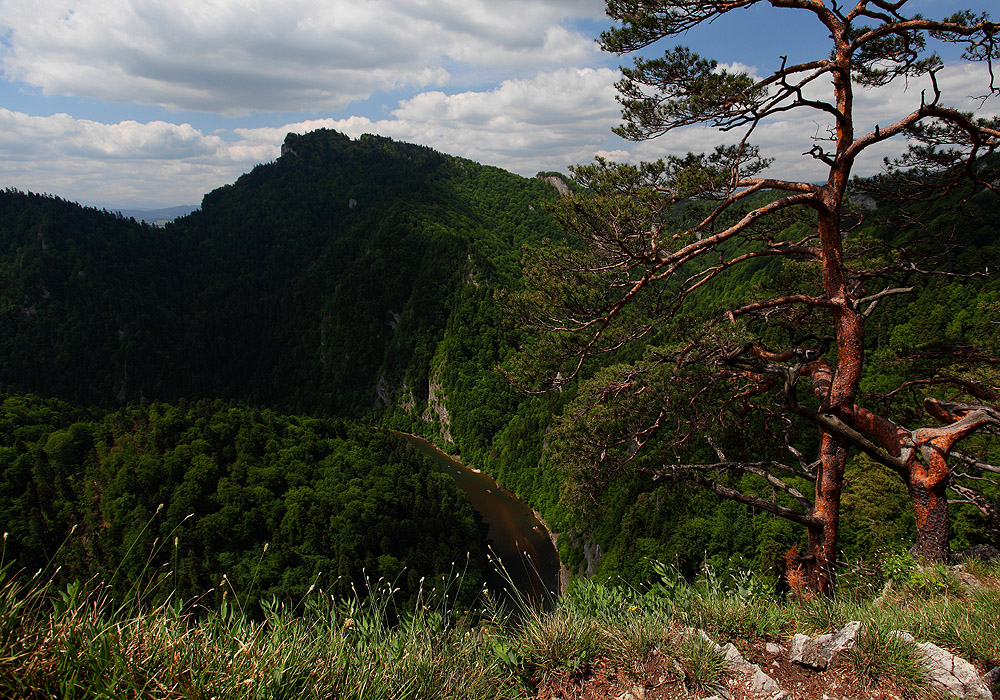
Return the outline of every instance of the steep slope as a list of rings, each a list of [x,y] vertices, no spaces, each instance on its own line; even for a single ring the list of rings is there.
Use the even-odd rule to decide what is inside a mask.
[[[430,391],[432,359],[463,296],[492,297],[491,287],[516,278],[521,244],[557,233],[541,202],[558,194],[551,185],[385,138],[366,136],[356,141],[330,130],[288,136],[280,158],[205,196],[201,209],[161,230],[51,198],[4,192],[1,263],[9,285],[3,290],[0,325],[4,345],[0,381],[18,388],[103,406],[139,399],[222,397],[289,409],[345,416],[371,415],[399,403],[411,417],[424,413]]]
[[[21,389],[104,406],[135,397],[160,383],[151,370],[167,366],[179,336],[183,288],[177,243],[169,233],[108,212],[89,209],[57,198],[7,190],[0,193],[0,341],[0,381]]]

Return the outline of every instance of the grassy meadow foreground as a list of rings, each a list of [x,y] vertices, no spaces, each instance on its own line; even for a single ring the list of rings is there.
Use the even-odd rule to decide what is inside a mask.
[[[981,674],[1000,664],[1000,568],[968,561],[961,569],[918,569],[904,556],[894,556],[876,570],[845,572],[837,600],[778,595],[753,575],[718,577],[709,568],[692,584],[657,564],[658,581],[644,588],[581,580],[543,611],[526,606],[511,615],[484,594],[473,612],[454,604],[462,575],[425,583],[415,602],[403,608],[394,585],[383,580],[371,582],[370,589],[340,599],[314,588],[298,601],[264,601],[256,613],[242,607],[247,594],[220,583],[226,595],[213,607],[173,600],[155,606],[145,605],[146,591],[136,591],[128,600],[116,600],[97,582],[58,587],[44,574],[14,574],[10,562],[0,572],[0,693],[5,698],[205,698],[657,698],[710,697],[726,690],[730,674],[718,649],[693,630],[704,630],[717,644],[733,643],[747,660],[762,666],[792,698],[875,698],[936,697],[910,646],[889,633],[907,629],[919,640],[933,642],[972,662]],[[798,631],[812,636],[842,626],[853,619],[865,624],[858,643],[838,666],[816,673],[792,664],[774,650]],[[732,697],[755,697],[731,681],[727,688]]]

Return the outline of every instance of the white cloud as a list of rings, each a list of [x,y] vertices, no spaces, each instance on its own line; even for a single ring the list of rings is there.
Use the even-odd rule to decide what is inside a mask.
[[[298,132],[320,127],[333,128],[355,137],[367,132],[430,146],[441,151],[530,175],[540,170],[565,169],[568,165],[589,160],[602,147],[619,116],[613,86],[619,73],[608,69],[565,69],[540,74],[530,79],[505,81],[493,90],[449,95],[436,91],[422,93],[400,103],[390,119],[374,121],[357,117],[341,120],[318,120],[281,128]],[[273,139],[279,130],[240,130],[242,136],[252,139],[262,133]]]
[[[112,102],[133,102],[234,115],[249,111],[284,112],[342,108],[377,91],[447,84],[450,66],[461,64],[514,74],[520,70],[575,65],[596,53],[592,38],[566,28],[571,19],[601,17],[603,4],[595,0],[507,0],[501,3],[484,0],[159,0],[6,0],[0,4],[0,33],[7,33],[1,64],[5,76],[42,89],[45,94],[86,96]]]
[[[234,179],[258,162],[274,158],[275,150],[271,144],[229,144],[216,134],[205,134],[187,124],[172,124],[160,121],[142,123],[131,121],[109,124],[74,118],[64,113],[41,118],[0,108],[0,181],[4,185],[87,201],[134,202],[146,204],[199,202],[203,193]]]
[[[621,149],[616,149],[614,150],[599,150],[595,153],[595,157],[599,157],[612,162],[628,162],[632,159],[632,155],[629,151]]]
[[[760,80],[762,76],[757,68],[740,62],[735,62],[731,63],[719,63],[713,71],[716,74],[720,74],[724,71],[731,74],[735,74],[744,73],[756,80]]]

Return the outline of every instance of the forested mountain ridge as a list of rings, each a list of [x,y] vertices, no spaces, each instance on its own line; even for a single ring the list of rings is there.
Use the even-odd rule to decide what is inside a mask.
[[[288,135],[282,157],[205,196],[201,209],[161,230],[52,198],[7,191],[3,195],[3,341],[0,380],[12,386],[90,404],[110,406],[143,398],[233,398],[290,409],[356,416],[397,403],[426,405],[432,360],[459,297],[489,298],[495,285],[516,279],[521,244],[558,234],[542,203],[557,194],[553,187],[419,147],[367,136],[355,141],[334,132],[319,131],[305,136]]]
[[[130,360],[136,370],[165,361],[181,316],[179,246],[166,232],[107,212],[86,208],[57,198],[8,190],[0,193],[0,269],[5,283],[0,291],[0,377],[13,387],[74,400],[87,404],[110,405],[128,399],[124,381]],[[144,361],[135,362],[139,352]]]
[[[288,137],[280,158],[205,196],[201,209],[160,229],[49,197],[9,191],[0,194],[0,263],[6,284],[0,292],[0,381],[11,393],[31,392],[105,410],[164,401],[149,425],[187,401],[216,400],[313,416],[345,418],[425,434],[491,473],[543,514],[560,537],[561,554],[571,568],[620,575],[635,582],[649,577],[649,558],[672,562],[689,575],[705,562],[767,570],[803,535],[792,526],[715,497],[684,482],[637,478],[610,485],[582,518],[560,501],[564,477],[549,444],[549,426],[576,390],[539,397],[521,396],[496,369],[518,350],[522,338],[504,318],[495,295],[520,283],[522,247],[564,237],[546,208],[560,196],[554,185],[380,137],[350,138],[332,131]],[[865,391],[882,394],[906,380],[895,367],[915,353],[934,364],[936,348],[971,342],[995,350],[994,314],[1000,295],[994,280],[960,275],[996,256],[997,199],[988,193],[966,201],[957,193],[926,212],[919,235],[950,240],[954,276],[935,276],[912,295],[888,300],[878,308],[868,341],[878,367]],[[901,487],[880,471],[865,469],[847,486],[844,543],[848,556],[865,556],[878,549],[904,547],[914,528]],[[36,454],[9,475],[8,493],[51,472],[40,466],[61,459],[45,452],[48,436],[69,426],[61,425],[10,448]],[[795,271],[766,262],[728,278],[715,292],[742,296]],[[899,229],[885,201],[863,224],[892,244],[916,234]],[[958,547],[990,538],[981,520],[966,511],[955,530]],[[55,524],[52,510],[31,522]],[[72,421],[106,420],[99,414]]]

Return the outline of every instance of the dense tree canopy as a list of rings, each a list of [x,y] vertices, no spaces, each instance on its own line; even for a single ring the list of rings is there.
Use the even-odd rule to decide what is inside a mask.
[[[5,557],[22,569],[56,571],[67,580],[98,576],[120,594],[142,591],[155,601],[170,595],[185,600],[226,592],[246,606],[269,596],[295,604],[313,585],[335,594],[366,590],[366,578],[391,580],[408,596],[416,595],[421,581],[463,570],[466,603],[477,595],[486,559],[471,508],[449,477],[395,435],[338,421],[296,417],[209,400],[179,406],[155,403],[98,416],[29,395],[5,394],[0,401],[0,518],[6,530]]]

